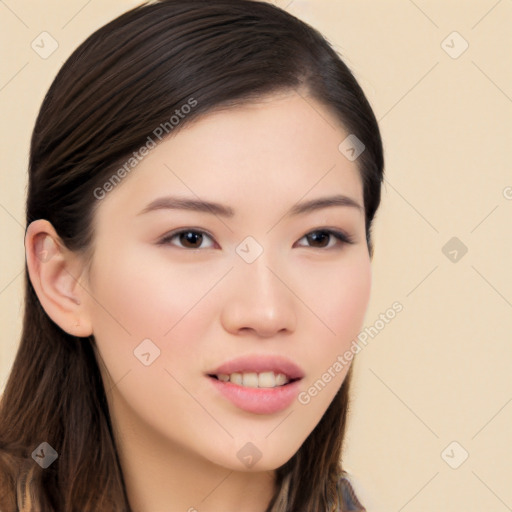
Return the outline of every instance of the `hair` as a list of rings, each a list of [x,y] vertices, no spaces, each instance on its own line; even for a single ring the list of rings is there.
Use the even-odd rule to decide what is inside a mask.
[[[177,109],[185,113],[172,133],[215,109],[233,108],[277,92],[295,91],[308,95],[328,108],[349,134],[353,134],[366,146],[356,161],[363,185],[366,240],[372,258],[371,224],[380,202],[384,162],[379,128],[372,109],[356,79],[329,42],[314,28],[271,4],[254,0],[166,0],[145,3],[119,16],[89,36],[64,63],[45,96],[34,127],[30,149],[26,216],[27,226],[35,219],[48,219],[67,248],[90,258],[94,247],[94,212],[100,203],[96,193],[128,159],[153,136],[157,127],[166,125]],[[20,342],[0,405],[0,508],[3,512],[72,511],[128,512],[130,508],[118,455],[93,335],[83,339],[70,335],[53,322],[42,307],[32,285],[25,265],[24,292],[24,315]],[[345,511],[340,477],[347,476],[341,458],[348,411],[352,368],[319,423],[294,455],[276,471],[276,490],[266,512]],[[45,441],[59,453],[56,461],[44,470],[37,464],[31,454]]]

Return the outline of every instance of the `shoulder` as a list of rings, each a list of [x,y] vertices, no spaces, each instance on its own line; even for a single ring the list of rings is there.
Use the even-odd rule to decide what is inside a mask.
[[[341,506],[342,506],[341,510],[344,512],[366,512],[366,510],[357,497],[352,484],[350,475],[344,471],[338,479],[337,484],[338,494]]]

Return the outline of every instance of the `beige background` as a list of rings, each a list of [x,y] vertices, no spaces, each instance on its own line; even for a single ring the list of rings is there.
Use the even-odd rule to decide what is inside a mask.
[[[512,510],[512,442],[511,330],[512,324],[512,250],[510,222],[512,207],[511,139],[512,83],[511,48],[512,4],[511,0],[445,1],[282,0],[275,3],[318,28],[337,48],[363,87],[379,119],[385,146],[386,174],[382,205],[374,227],[376,251],[373,263],[373,292],[364,327],[376,326],[376,331],[358,357],[345,463],[369,511],[389,512]],[[55,74],[74,48],[98,27],[139,2],[128,0],[78,0],[58,1],[0,0],[0,44],[2,55],[0,78],[1,143],[0,226],[2,241],[0,255],[0,393],[4,385],[17,348],[21,324],[24,257],[24,205],[29,139],[40,103]],[[56,51],[44,59],[31,48],[32,40],[42,46],[40,33],[46,31],[59,43]],[[383,328],[375,321],[397,300],[405,308]],[[442,249],[453,236],[459,245]],[[461,243],[469,250],[462,256]]]

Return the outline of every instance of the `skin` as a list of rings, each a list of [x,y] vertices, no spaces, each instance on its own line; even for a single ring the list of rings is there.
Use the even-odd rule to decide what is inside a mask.
[[[26,233],[27,260],[32,283],[46,312],[63,330],[76,336],[94,335],[130,502],[135,511],[264,512],[274,490],[274,470],[290,459],[318,423],[347,375],[348,365],[306,406],[296,401],[284,411],[267,415],[244,412],[218,394],[205,374],[233,357],[249,354],[274,354],[290,356],[305,372],[299,391],[306,391],[347,350],[361,328],[370,297],[371,262],[365,237],[364,211],[348,206],[329,207],[293,217],[283,216],[296,202],[342,193],[363,205],[363,189],[356,161],[349,161],[337,148],[348,134],[328,110],[315,101],[292,92],[271,95],[257,103],[211,113],[187,126],[154,148],[125,179],[102,199],[95,217],[94,255],[89,272],[78,254],[67,251],[50,223],[43,219],[32,222]],[[220,202],[236,210],[232,219],[194,211],[162,209],[138,215],[147,204],[159,197],[176,194]],[[250,265],[234,251],[249,234],[263,247],[263,253]],[[178,236],[162,246],[157,242],[177,227],[207,231],[202,240],[186,245],[187,240]],[[134,356],[134,350],[147,337],[160,349],[160,355],[147,367]],[[343,244],[332,236],[317,242],[304,236],[324,228],[343,230],[355,239],[353,244]],[[258,462],[248,469],[237,457],[238,451],[249,441],[263,454]],[[37,257],[46,248],[45,259]]]

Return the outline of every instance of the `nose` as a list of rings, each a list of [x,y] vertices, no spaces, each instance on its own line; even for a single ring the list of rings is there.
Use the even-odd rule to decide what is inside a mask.
[[[281,333],[290,333],[295,331],[297,320],[296,312],[297,300],[289,287],[288,280],[285,272],[276,267],[275,263],[271,265],[264,253],[251,264],[239,260],[231,273],[230,292],[222,310],[221,321],[224,327],[228,332],[238,335],[245,332],[261,337],[271,337]]]

